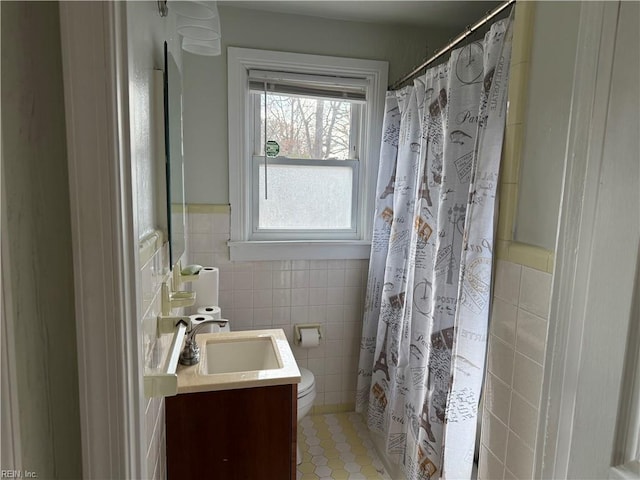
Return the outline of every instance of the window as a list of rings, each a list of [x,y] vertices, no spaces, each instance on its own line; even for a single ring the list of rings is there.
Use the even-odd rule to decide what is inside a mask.
[[[368,258],[373,200],[388,65],[384,62],[233,48],[228,48],[229,106],[230,199],[232,216],[231,255],[233,260],[247,260],[333,258]]]

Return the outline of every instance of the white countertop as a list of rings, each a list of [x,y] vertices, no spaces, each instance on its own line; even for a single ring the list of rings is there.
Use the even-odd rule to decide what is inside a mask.
[[[259,330],[197,334],[195,339],[200,347],[200,362],[192,366],[179,365],[177,369],[178,394],[226,390],[299,383],[301,378],[300,372],[286,337],[282,329],[271,329],[267,330]],[[207,350],[204,346],[209,342],[247,340],[269,336],[274,344],[281,368],[229,373],[205,374],[205,370],[207,362]]]

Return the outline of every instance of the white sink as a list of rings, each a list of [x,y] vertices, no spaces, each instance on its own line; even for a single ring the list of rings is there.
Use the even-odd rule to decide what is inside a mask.
[[[257,337],[247,339],[207,340],[205,346],[206,352],[204,356],[203,374],[218,374],[277,369],[283,367],[277,353],[277,348],[271,336]]]
[[[210,333],[200,333],[196,335],[200,350],[200,363],[190,366],[179,365],[177,372],[179,394],[281,385],[296,383],[300,381],[301,375],[283,329],[265,329],[258,330]]]

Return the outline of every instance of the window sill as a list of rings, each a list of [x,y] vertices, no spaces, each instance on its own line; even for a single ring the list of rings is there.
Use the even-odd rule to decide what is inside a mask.
[[[335,241],[231,241],[227,243],[230,249],[230,260],[235,261],[262,261],[285,260],[318,260],[369,259],[371,242],[367,241],[349,241],[337,240]]]

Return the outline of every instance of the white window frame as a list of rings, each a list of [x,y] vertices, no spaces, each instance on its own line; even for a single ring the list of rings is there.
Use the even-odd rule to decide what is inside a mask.
[[[388,63],[383,61],[367,60],[240,48],[228,47],[228,65],[229,178],[229,187],[231,210],[231,234],[229,243],[231,259],[235,261],[309,259],[369,259],[375,191],[387,79]],[[302,74],[329,75],[367,79],[367,102],[360,120],[362,150],[358,152],[359,163],[354,173],[358,176],[356,196],[359,213],[354,225],[355,233],[350,240],[337,235],[330,240],[315,240],[309,237],[301,239],[293,233],[286,236],[290,239],[269,240],[262,236],[260,240],[252,239],[254,228],[251,212],[253,207],[254,144],[250,134],[254,120],[254,106],[249,94],[248,71],[253,70],[283,71]]]

